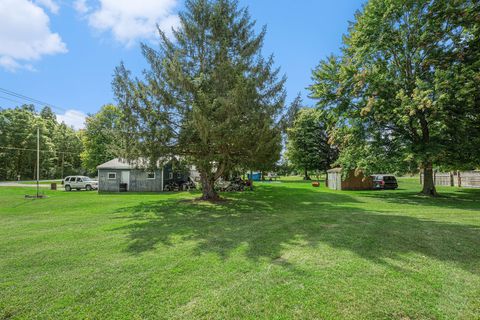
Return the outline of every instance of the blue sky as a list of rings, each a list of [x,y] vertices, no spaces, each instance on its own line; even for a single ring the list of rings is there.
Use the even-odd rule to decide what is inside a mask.
[[[0,0],[0,87],[52,104],[60,119],[76,127],[81,127],[84,115],[96,112],[103,104],[114,102],[111,87],[113,69],[121,60],[137,75],[145,65],[138,44],[139,40],[155,43],[149,28],[157,22],[166,29],[177,24],[176,13],[183,8],[183,1],[175,0]],[[257,20],[257,28],[266,25],[268,29],[264,49],[264,55],[273,53],[277,64],[288,77],[287,88],[289,102],[300,92],[308,105],[314,103],[307,98],[307,87],[310,83],[311,71],[322,58],[339,51],[342,37],[354,15],[355,11],[361,8],[363,0],[300,0],[294,1],[280,0],[240,0],[241,4],[249,7],[252,17]],[[23,100],[0,92],[0,107],[7,108],[20,104],[6,99]]]

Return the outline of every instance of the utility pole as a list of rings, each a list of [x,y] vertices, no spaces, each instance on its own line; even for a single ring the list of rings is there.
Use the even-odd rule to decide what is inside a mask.
[[[37,178],[36,176],[37,184],[37,198],[39,198],[39,181],[40,163],[39,159],[40,155],[40,131],[38,126],[37,128]]]
[[[64,177],[64,154],[66,153],[62,152],[62,161],[61,174],[61,178],[63,181]]]

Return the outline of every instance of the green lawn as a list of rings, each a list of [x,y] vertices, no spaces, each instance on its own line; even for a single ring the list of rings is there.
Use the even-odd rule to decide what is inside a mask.
[[[159,319],[259,319],[480,319],[480,190],[439,189],[445,198],[427,199],[415,196],[419,188],[417,179],[402,179],[400,191],[356,192],[335,192],[300,182],[269,183],[259,184],[255,192],[228,195],[229,201],[217,205],[187,201],[198,195],[189,193],[101,195],[91,192],[44,191],[50,198],[41,200],[24,200],[25,188],[0,188],[0,319],[20,318]]]

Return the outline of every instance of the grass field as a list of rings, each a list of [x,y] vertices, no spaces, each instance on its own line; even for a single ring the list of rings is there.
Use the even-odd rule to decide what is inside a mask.
[[[49,198],[42,200],[24,200],[25,188],[0,188],[0,319],[35,318],[106,319],[193,319],[259,319],[480,319],[480,190],[439,189],[444,198],[428,199],[416,196],[419,187],[416,179],[402,179],[399,191],[357,192],[335,192],[323,188],[315,189],[303,182],[266,183],[257,185],[256,191],[227,195],[229,201],[214,205],[189,201],[198,195],[189,193],[100,195],[90,192],[45,191]]]

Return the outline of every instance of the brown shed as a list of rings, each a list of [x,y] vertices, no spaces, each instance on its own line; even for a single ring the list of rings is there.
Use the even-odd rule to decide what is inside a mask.
[[[373,182],[370,176],[365,177],[365,175],[361,172],[355,172],[355,170],[350,170],[346,177],[342,176],[343,170],[342,168],[335,168],[327,171],[327,187],[333,190],[369,190],[373,189]]]

